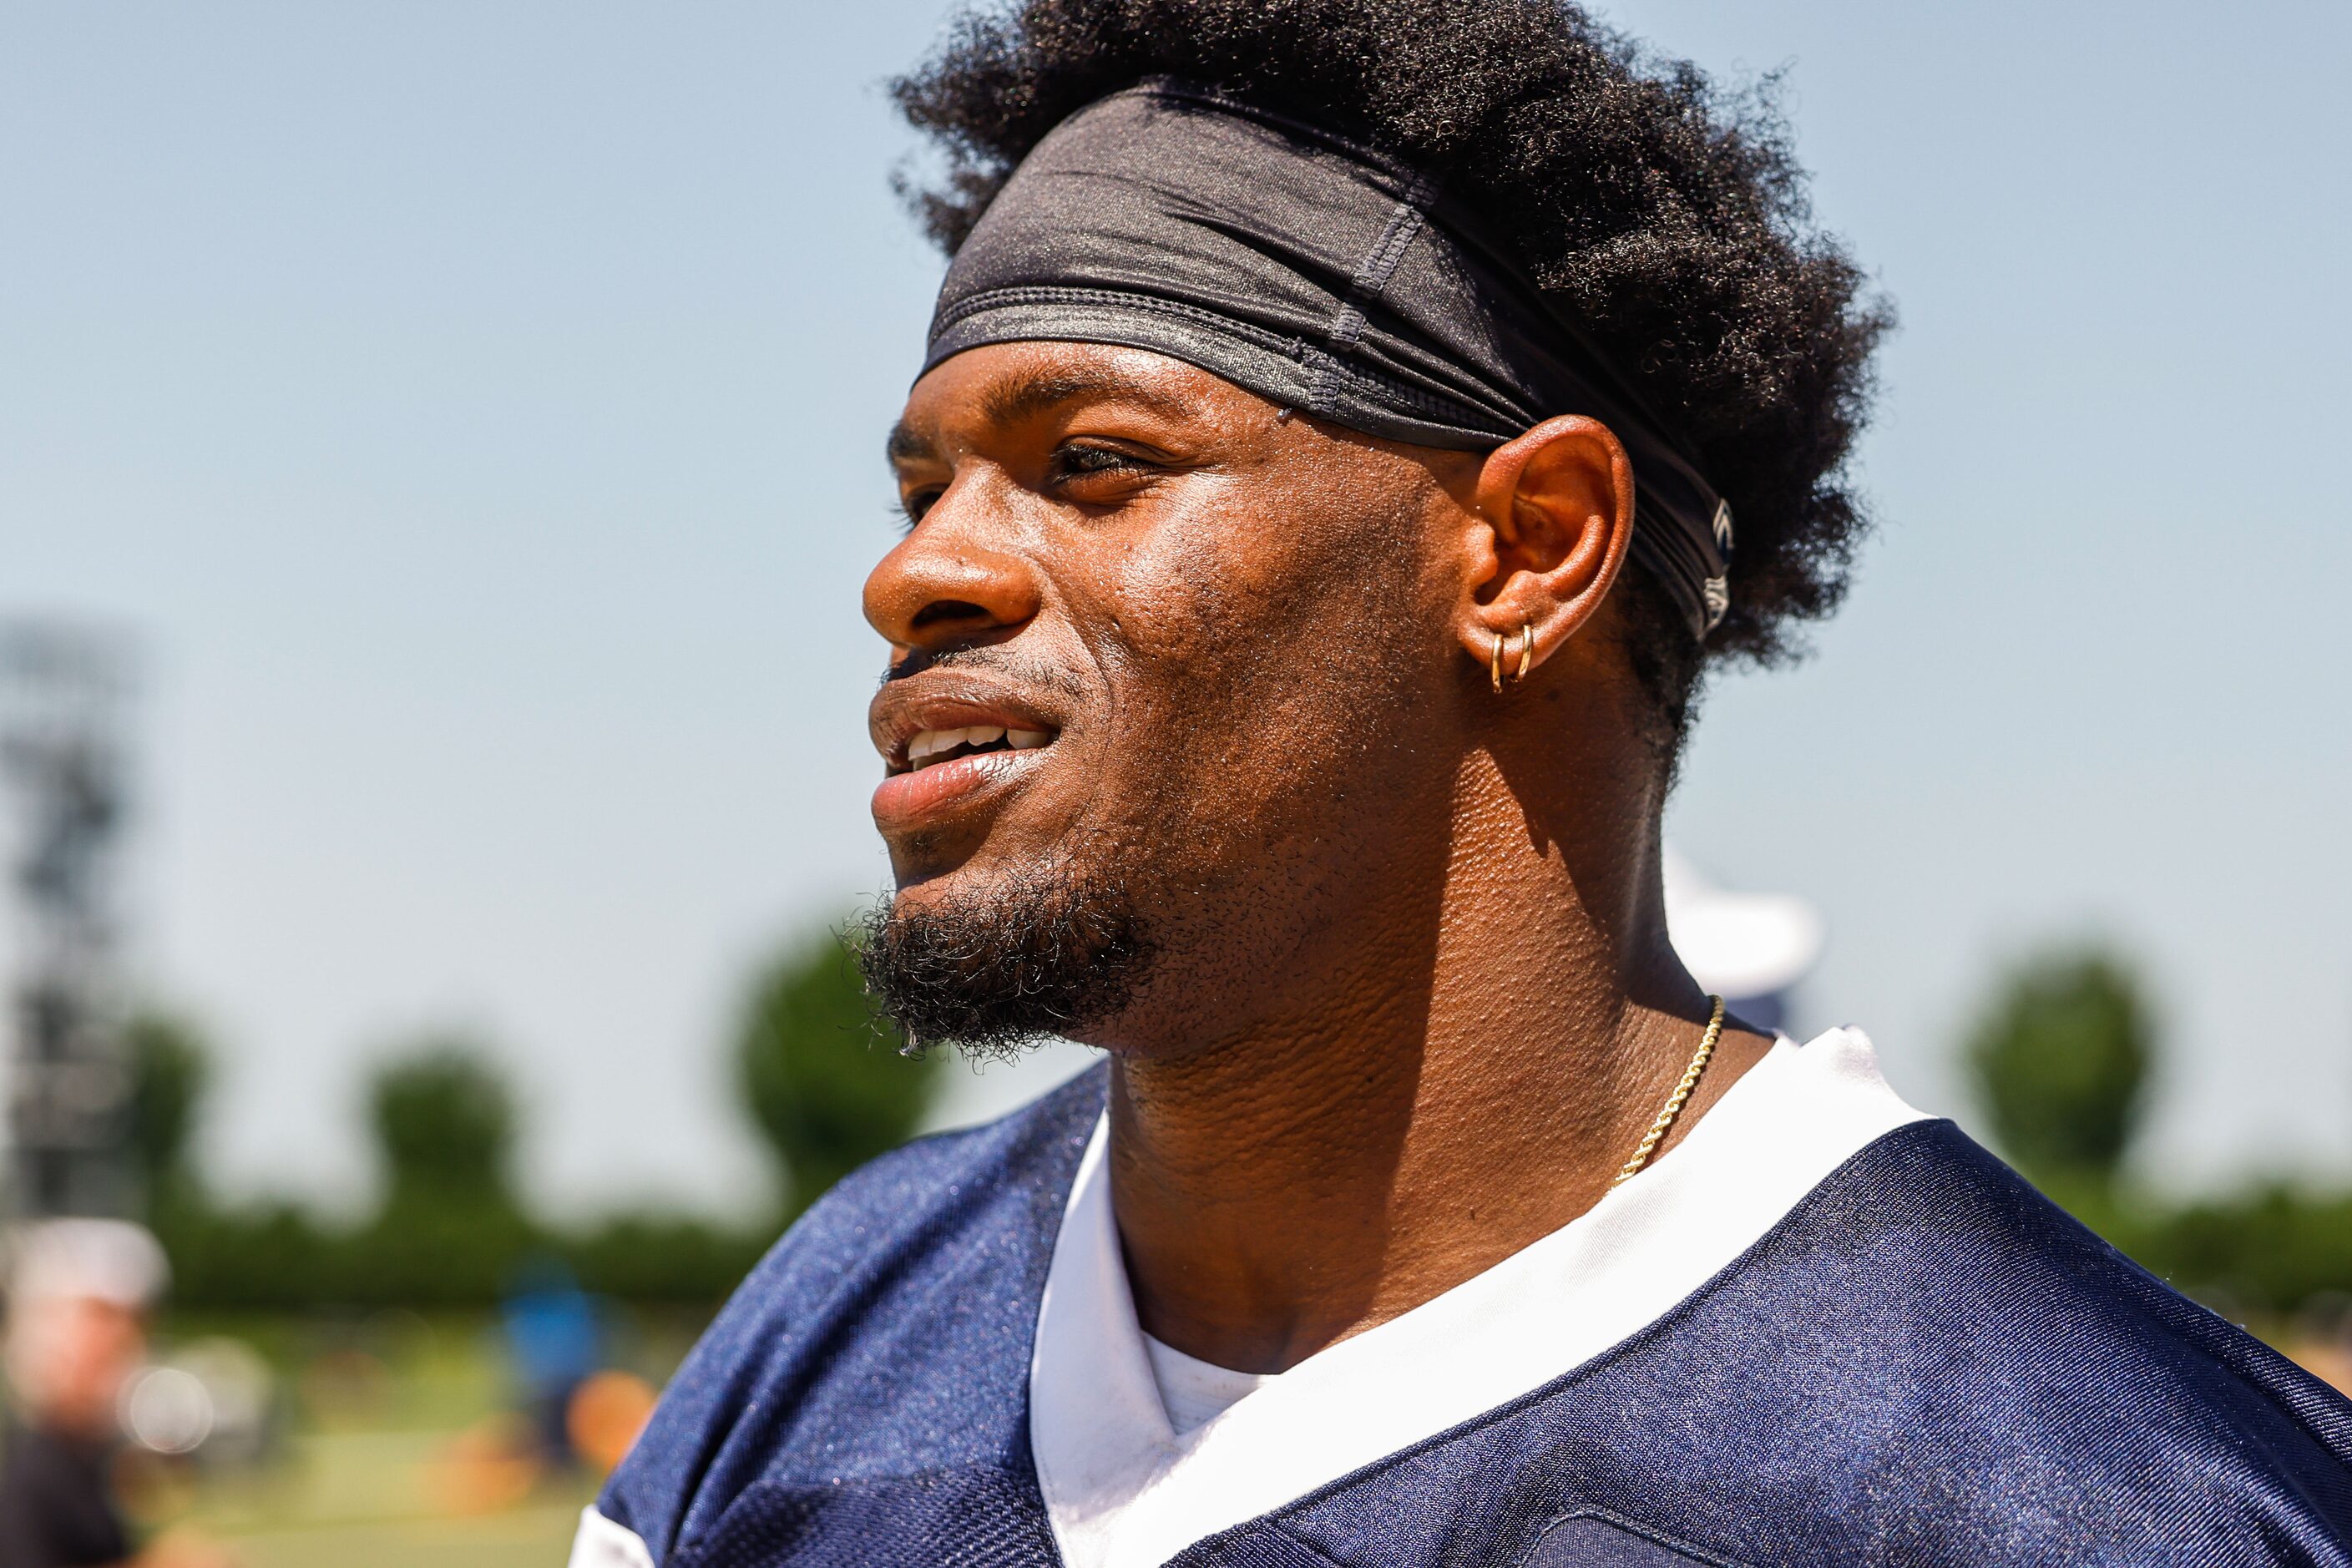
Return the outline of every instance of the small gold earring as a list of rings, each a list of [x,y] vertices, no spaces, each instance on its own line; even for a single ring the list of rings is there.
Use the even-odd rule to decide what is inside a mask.
[[[1506,637],[1501,634],[1495,634],[1490,657],[1490,678],[1493,689],[1498,694],[1503,689],[1502,660]]]
[[[1514,680],[1524,680],[1531,668],[1533,642],[1532,637],[1531,623],[1523,623],[1523,645]]]

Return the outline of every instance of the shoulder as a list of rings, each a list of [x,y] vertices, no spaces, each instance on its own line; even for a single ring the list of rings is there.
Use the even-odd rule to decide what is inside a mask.
[[[1758,1439],[1782,1456],[1793,1492],[1830,1486],[1858,1500],[1878,1546],[1971,1542],[1976,1561],[2276,1561],[2246,1544],[2263,1541],[2344,1562],[2352,1528],[2352,1404],[2299,1368],[2130,1262],[1947,1121],[1902,1127],[1864,1148],[1694,1305],[1686,1329],[1715,1348],[1701,1354],[1704,1379],[1735,1409],[1770,1415]]]
[[[918,1138],[852,1172],[814,1203],[759,1264],[728,1304],[713,1331],[740,1318],[765,1319],[792,1311],[812,1281],[831,1292],[847,1282],[873,1279],[920,1262],[938,1241],[992,1222],[1029,1218],[1042,1204],[1058,1209],[1075,1166],[1103,1110],[1108,1072],[1099,1065],[992,1124]]]
[[[50,1434],[11,1422],[0,1442],[0,1563],[113,1562],[130,1555],[129,1537],[110,1499],[102,1451],[81,1448]]]
[[[930,1462],[1024,1463],[1023,1400],[1037,1300],[1068,1185],[1103,1106],[1105,1073],[1099,1067],[987,1127],[919,1139],[852,1173],[803,1215],[740,1286],[674,1377],[646,1432],[598,1500],[600,1512],[645,1539],[656,1560],[714,1520],[735,1497],[758,1482],[835,1482],[888,1468],[914,1451]],[[914,1395],[945,1378],[969,1396],[951,1410]]]
[[[1524,1399],[1398,1455],[1285,1513],[1286,1529],[1334,1544],[1402,1508],[1428,1521],[1426,1552],[1396,1561],[1444,1560],[1447,1542],[1477,1542],[1496,1563],[1596,1562],[1584,1535],[1631,1530],[1630,1560],[1768,1564],[1877,1563],[1993,1564],[2352,1562],[2352,1405],[2120,1256],[1946,1121],[1916,1121],[1875,1136],[1828,1174],[1729,1266],[1637,1334]],[[1640,1557],[1637,1536],[1685,1553]]]
[[[1948,1121],[1905,1127],[1863,1150],[1765,1243],[1793,1279],[1841,1271],[1870,1292],[1869,1333],[1910,1376],[1966,1382],[2004,1377],[2021,1403],[1987,1409],[1988,1417],[2077,1405],[2105,1414],[2105,1422],[2144,1424],[2172,1405],[2210,1408],[2218,1401],[2251,1420],[2280,1423],[2336,1456],[2352,1455],[2352,1404],[2245,1332],[2183,1296],[2104,1241]]]

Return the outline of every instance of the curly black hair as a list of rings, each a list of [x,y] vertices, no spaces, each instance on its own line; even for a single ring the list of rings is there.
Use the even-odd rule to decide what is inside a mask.
[[[1893,316],[1840,242],[1815,228],[1769,79],[1741,91],[1717,89],[1691,63],[1658,59],[1566,0],[1030,0],[962,15],[936,56],[890,87],[908,120],[941,143],[950,162],[942,186],[907,192],[931,236],[952,255],[1021,158],[1069,113],[1150,75],[1177,76],[1340,130],[1446,175],[1517,245],[1532,277],[1570,306],[1597,344],[1681,430],[1738,522],[1728,615],[1700,646],[1661,587],[1636,571],[1624,580],[1631,664],[1657,707],[1652,740],[1671,765],[1710,659],[1778,662],[1796,653],[1795,624],[1828,615],[1841,600],[1868,519],[1843,470],[1872,400],[1872,357]]]

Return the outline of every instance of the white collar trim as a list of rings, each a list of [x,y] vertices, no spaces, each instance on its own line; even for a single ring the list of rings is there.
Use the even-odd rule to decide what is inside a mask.
[[[1200,1540],[1252,1519],[1566,1374],[1656,1321],[1739,1257],[1850,1156],[1893,1129],[1924,1118],[1885,1084],[1865,1036],[1840,1028],[1801,1047],[1785,1037],[1702,1118],[1675,1150],[1567,1226],[1427,1303],[1307,1358],[1190,1434],[1172,1432],[1151,1374],[1122,1261],[1106,1165],[1107,1121],[1098,1123],[1076,1173],[1042,1299],[1031,1375],[1033,1451],[1055,1539],[1072,1568],[1154,1568]]]

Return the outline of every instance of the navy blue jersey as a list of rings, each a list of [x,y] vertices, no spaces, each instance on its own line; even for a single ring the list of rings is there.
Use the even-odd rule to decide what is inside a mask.
[[[1654,1564],[2352,1563],[2352,1404],[2246,1334],[2179,1296],[2065,1215],[1948,1121],[1914,1119],[1871,1137],[1804,1191],[1723,1266],[1643,1324],[1560,1373],[1170,1552],[1185,1567]],[[1099,1068],[995,1126],[920,1141],[861,1170],[810,1211],[740,1289],[677,1374],[646,1434],[605,1489],[576,1561],[721,1568],[772,1564],[1013,1568],[1064,1562],[1032,1438],[1033,1356],[1057,1238],[1104,1106]],[[1717,1174],[1696,1191],[1720,1206],[1736,1196]]]

